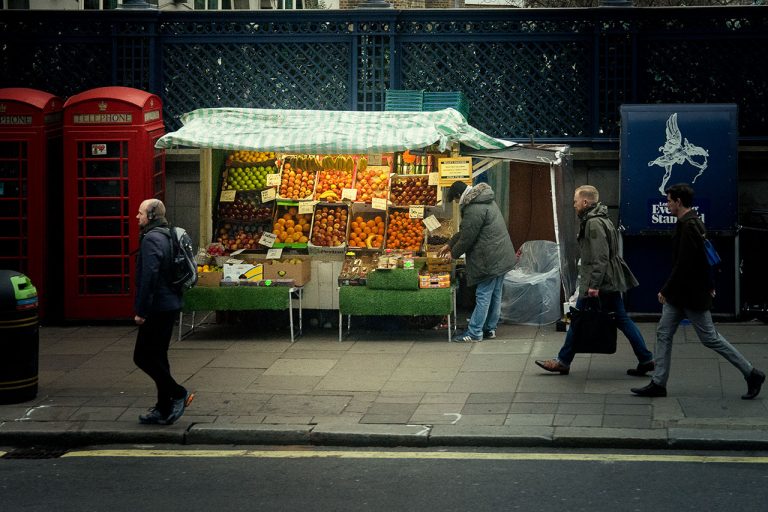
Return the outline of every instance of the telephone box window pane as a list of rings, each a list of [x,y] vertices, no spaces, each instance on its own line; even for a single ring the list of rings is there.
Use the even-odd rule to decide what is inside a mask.
[[[124,177],[128,177],[129,175],[129,166],[127,161],[123,161],[123,172],[122,176]]]
[[[88,159],[118,158],[124,156],[123,147],[123,142],[119,141],[104,142],[94,141],[83,142],[82,145],[84,151],[82,157]]]
[[[113,277],[109,278],[88,278],[84,279],[84,289],[81,289],[81,293],[92,294],[123,294],[127,292],[122,286],[122,278],[118,277]]]
[[[88,161],[86,169],[86,178],[120,178],[120,161]]]
[[[120,182],[116,180],[110,180],[106,181],[89,181],[85,183],[86,192],[85,196],[90,197],[119,197],[121,194]]]
[[[122,255],[122,246],[121,239],[88,239],[85,244],[87,248],[87,253],[89,256],[102,255]]]
[[[26,253],[26,240],[5,240],[0,240],[0,254],[14,258],[25,255]],[[4,268],[4,262],[11,261],[3,257],[0,261],[0,267]]]
[[[88,258],[86,261],[86,274],[91,275],[99,274],[102,275],[118,275],[122,274],[122,264],[120,259],[114,258]]]
[[[20,187],[18,181],[5,181],[0,183],[0,198],[20,198]]]
[[[0,162],[0,179],[18,179],[20,174],[19,169],[20,167],[18,161],[7,161],[3,162]]]
[[[0,217],[18,217],[20,214],[20,205],[19,201],[0,201]],[[1,184],[0,188],[2,188]]]
[[[121,216],[120,205],[121,201],[117,200],[106,201],[100,200],[92,200],[85,203],[85,216],[89,217],[112,216]]]
[[[22,231],[22,222],[19,221],[19,219],[11,219],[9,220],[0,220],[0,236],[5,237],[15,237],[26,236]]]
[[[23,273],[27,273],[27,260],[22,258],[4,258],[0,257],[0,266],[4,269],[11,270]]]
[[[26,143],[17,141],[2,141],[0,144],[0,158],[12,158],[16,159],[26,157]]]
[[[86,231],[82,234],[89,236],[115,236],[120,235],[120,220],[100,220],[86,219],[84,223]]]

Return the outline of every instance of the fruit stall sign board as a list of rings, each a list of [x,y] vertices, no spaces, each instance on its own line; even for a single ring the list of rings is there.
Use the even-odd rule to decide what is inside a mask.
[[[387,200],[383,198],[372,198],[372,202],[371,205],[373,209],[384,210],[388,209],[387,208]]]
[[[433,214],[423,219],[423,222],[426,228],[431,232],[440,227],[441,225],[440,221],[436,218],[434,214]]]
[[[234,202],[236,198],[236,190],[222,190],[220,198],[220,202]]]
[[[472,161],[471,157],[456,157],[452,158],[442,158],[438,159],[438,166],[441,186],[449,186],[456,181],[462,181],[471,183],[472,167]]]
[[[279,187],[281,183],[281,178],[280,174],[267,174],[266,179],[266,183],[267,187]]]
[[[277,237],[274,233],[264,232],[259,240],[259,244],[263,245],[269,248],[273,246],[276,241]]]
[[[410,206],[409,209],[409,217],[412,218],[419,219],[423,219],[424,217],[424,206]]]
[[[439,173],[435,172],[430,172],[428,175],[428,185],[432,186],[436,186],[439,185]]]
[[[298,205],[298,214],[312,214],[314,210],[314,206],[316,203],[316,201],[301,201]]]
[[[341,198],[343,199],[347,199],[351,201],[355,201],[357,197],[357,189],[351,188],[344,188],[343,190],[342,188],[342,193]]]
[[[282,256],[283,249],[281,248],[271,248],[267,251],[266,258],[267,259],[280,259]]]
[[[275,200],[276,196],[276,189],[274,188],[267,188],[261,192],[261,197],[262,203],[270,202],[271,201]]]

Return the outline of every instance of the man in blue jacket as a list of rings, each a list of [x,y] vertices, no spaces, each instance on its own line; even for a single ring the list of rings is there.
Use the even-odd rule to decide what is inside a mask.
[[[657,297],[662,306],[662,315],[657,327],[656,368],[649,385],[641,388],[631,388],[631,392],[639,396],[662,397],[667,395],[666,385],[669,375],[673,337],[681,321],[685,318],[689,320],[702,344],[718,353],[741,372],[747,382],[747,392],[740,398],[751,399],[757,397],[765,380],[765,374],[756,368],[716,330],[710,312],[715,294],[715,286],[704,247],[706,232],[705,226],[693,208],[694,189],[689,185],[681,182],[666,189],[668,207],[671,214],[678,218],[672,240],[674,262],[671,273]]]
[[[168,351],[175,320],[182,306],[182,292],[171,285],[167,277],[170,271],[173,247],[171,241],[163,203],[156,199],[148,199],[141,203],[137,217],[140,229],[140,248],[137,256],[135,310],[135,323],[139,326],[133,358],[136,365],[154,380],[157,390],[157,404],[145,414],[138,416],[141,424],[171,425],[179,419],[195,395],[176,382],[171,375],[168,357]]]
[[[491,187],[483,182],[471,187],[462,182],[457,181],[451,185],[448,195],[448,201],[458,200],[462,217],[460,229],[437,254],[442,257],[451,256],[456,259],[465,253],[466,265],[466,281],[468,286],[476,285],[476,305],[470,318],[467,331],[454,337],[454,342],[476,342],[496,337],[496,328],[500,317],[502,288],[504,275],[512,269],[516,262],[515,251],[508,232],[506,224],[494,199],[495,195]]]

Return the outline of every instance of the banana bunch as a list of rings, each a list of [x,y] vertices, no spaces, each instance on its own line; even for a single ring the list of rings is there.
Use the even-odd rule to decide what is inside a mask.
[[[322,158],[321,166],[323,170],[339,170],[351,173],[354,167],[354,161],[350,155],[327,155]]]

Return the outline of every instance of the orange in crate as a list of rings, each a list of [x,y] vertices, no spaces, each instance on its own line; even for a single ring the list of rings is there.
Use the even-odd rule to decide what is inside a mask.
[[[385,222],[382,215],[358,215],[350,223],[348,242],[349,247],[354,248],[381,249],[384,241],[385,226]]]
[[[392,211],[389,216],[389,225],[387,233],[386,249],[402,249],[406,250],[419,251],[423,241],[424,227],[421,219],[410,218],[408,211]]]

